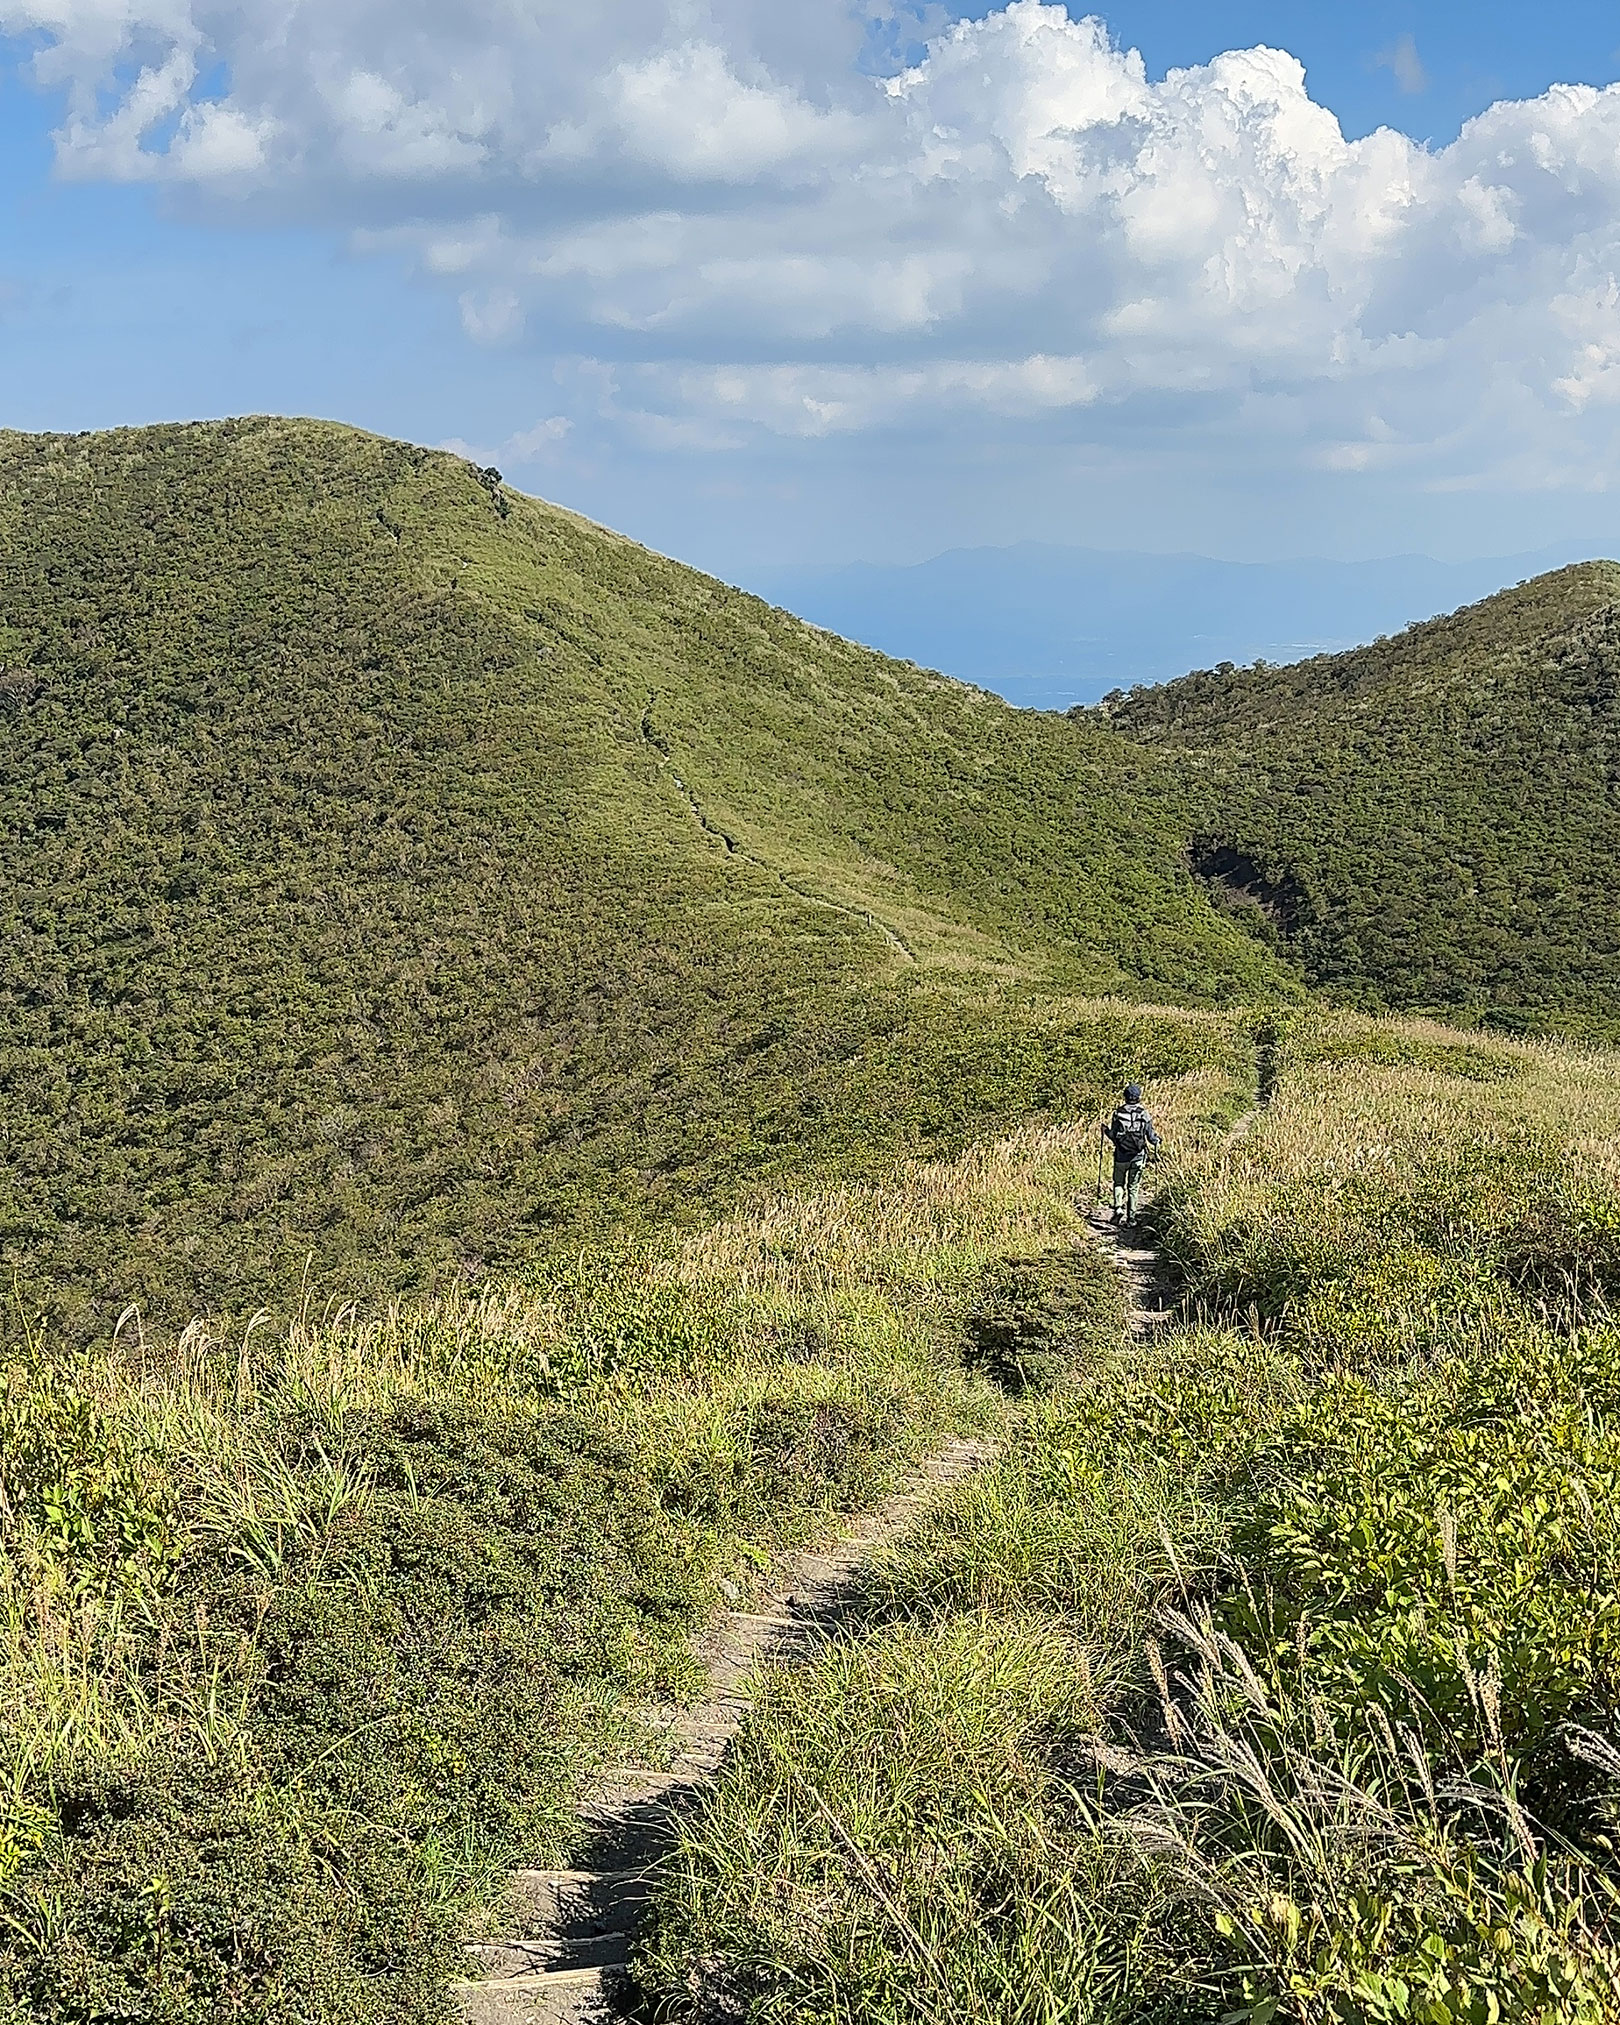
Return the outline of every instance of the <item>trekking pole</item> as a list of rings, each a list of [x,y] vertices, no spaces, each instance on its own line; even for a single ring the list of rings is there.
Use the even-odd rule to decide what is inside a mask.
[[[1096,1199],[1100,1209],[1104,1204],[1104,1146],[1105,1134],[1103,1117],[1099,1116],[1097,1139],[1097,1153],[1098,1165]]]

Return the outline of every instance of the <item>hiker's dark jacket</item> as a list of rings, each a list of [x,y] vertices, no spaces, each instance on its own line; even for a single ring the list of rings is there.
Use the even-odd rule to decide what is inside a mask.
[[[1117,1108],[1105,1132],[1115,1149],[1116,1157],[1126,1161],[1144,1158],[1149,1148],[1157,1148],[1160,1144],[1160,1137],[1146,1108],[1140,1104],[1128,1104]]]

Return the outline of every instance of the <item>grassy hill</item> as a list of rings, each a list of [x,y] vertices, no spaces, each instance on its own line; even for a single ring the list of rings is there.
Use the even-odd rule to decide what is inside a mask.
[[[1566,574],[1337,662],[1200,676],[1097,717],[1041,717],[852,647],[438,455],[316,424],[253,422],[0,443],[0,1248],[22,1286],[0,1344],[0,2023],[430,2025],[512,1868],[580,1858],[579,1794],[656,1745],[646,1715],[698,1692],[693,1640],[774,1556],[873,1500],[949,1431],[992,1432],[997,1460],[902,1545],[855,1636],[771,1688],[660,1888],[640,1967],[670,2018],[905,2020],[955,2006],[1010,2019],[1474,2020],[1609,2025],[1620,2013],[1617,1572],[1620,1056],[1320,1011],[1305,990],[1591,1017],[1611,984],[1613,693],[1608,571]],[[1169,1143],[1151,1216],[1185,1307],[1153,1341],[1127,1339],[1119,1278],[1081,1230],[1102,1101],[1140,1073]],[[326,1296],[395,1290],[395,1305],[323,1312]]]
[[[104,1326],[131,1300],[159,1318],[272,1306],[308,1277],[324,1298],[440,1285],[536,1256],[564,1233],[681,1209],[799,1174],[960,1145],[990,1122],[1059,1109],[1092,1044],[1029,1010],[1070,993],[1215,1004],[1297,998],[1307,983],[1347,1001],[1568,1017],[1614,1003],[1616,947],[1615,569],[1569,570],[1357,653],[1285,669],[1220,670],[1069,717],[1031,712],[847,643],[438,454],[331,425],[260,419],[69,437],[0,435],[0,1261],[74,1328]]]
[[[1129,736],[1167,761],[1187,832],[1189,859],[1212,894],[1319,988],[1347,1003],[1480,1011],[1501,1023],[1526,1025],[1620,1008],[1620,565],[1597,562],[1561,570],[1359,650],[1287,666],[1224,667],[1109,699],[1090,719]]]
[[[1210,905],[1180,862],[1168,818],[1148,795],[1122,825],[1108,817],[1119,788],[1154,766],[1102,729],[1014,713],[997,700],[853,647],[560,511],[511,493],[461,460],[321,424],[255,420],[65,437],[0,435],[0,1256],[38,1299],[92,1327],[135,1299],[170,1317],[272,1302],[310,1265],[317,1288],[347,1295],[478,1274],[542,1250],[550,1235],[642,1207],[655,1213],[799,1167],[958,1143],[981,1122],[1059,1100],[1075,1068],[1063,1045],[1035,1046],[1018,1006],[1051,989],[1250,999],[1295,989],[1280,964]]]

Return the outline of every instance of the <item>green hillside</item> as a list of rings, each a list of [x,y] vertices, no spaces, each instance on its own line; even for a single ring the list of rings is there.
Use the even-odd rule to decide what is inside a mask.
[[[1504,1023],[1535,1024],[1536,1015],[1613,1012],[1620,1003],[1620,565],[1598,562],[1562,570],[1364,648],[1287,667],[1222,668],[1110,699],[1086,720],[1121,731],[1169,761],[1188,836],[1189,859],[1214,896],[1332,997],[1366,1006],[1475,1008]]]
[[[1620,2016],[1620,1052],[1327,1009],[1321,995],[1579,1027],[1614,1008],[1616,569],[1565,572],[1350,657],[1208,674],[1071,717],[1036,714],[863,651],[436,454],[326,425],[255,420],[77,438],[0,436],[0,1258],[19,1286],[0,1337],[0,2025],[445,2025],[470,1940],[522,1919],[512,1873],[623,1862],[583,1802],[668,1763],[671,1711],[736,1688],[721,1612],[777,1607],[769,1570],[903,1484],[954,1434],[983,1442],[981,1470],[919,1500],[828,1646],[762,1672],[759,1697],[636,1916],[641,2014],[693,2025],[908,2025],[941,2017],[1195,2025],[1613,2025]],[[1083,1219],[1102,1174],[1095,1118],[1138,1075],[1165,1141],[1136,1281]]]
[[[169,1316],[272,1302],[309,1268],[322,1298],[470,1276],[542,1249],[551,1234],[640,1207],[660,1211],[798,1167],[960,1142],[984,1119],[1060,1101],[1072,1067],[1062,1045],[1035,1046],[1018,1005],[1055,989],[1211,1000],[1296,990],[1276,959],[1209,904],[1181,863],[1170,812],[1145,793],[1122,823],[1109,813],[1156,764],[1103,729],[1034,715],[844,643],[560,511],[517,496],[461,460],[326,425],[260,419],[76,437],[0,435],[0,1133],[0,1256],[39,1301],[103,1326],[131,1299]]]

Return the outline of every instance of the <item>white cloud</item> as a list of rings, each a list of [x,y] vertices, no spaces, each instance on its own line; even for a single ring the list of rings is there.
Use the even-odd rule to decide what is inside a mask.
[[[462,325],[467,335],[478,344],[492,346],[511,344],[522,336],[526,319],[524,304],[511,288],[495,287],[482,291],[463,291],[459,301]]]
[[[740,79],[724,52],[709,42],[692,41],[641,60],[619,64],[592,94],[598,103],[581,122],[559,122],[548,135],[542,157],[555,161],[587,160],[605,155],[641,162],[680,181],[749,182],[766,173],[820,162],[858,142],[860,127],[854,118],[820,112],[781,86],[765,86]]]
[[[570,418],[558,415],[544,418],[529,429],[517,432],[498,445],[491,447],[476,446],[460,438],[447,439],[439,444],[439,448],[460,456],[481,467],[529,466],[545,461],[555,453],[572,432],[574,426]]]
[[[1428,87],[1428,77],[1412,34],[1408,32],[1399,36],[1394,44],[1380,53],[1375,59],[1376,65],[1390,70],[1399,89],[1409,95],[1422,94]]]
[[[605,362],[596,381],[576,376],[579,420],[671,446],[731,449],[770,434],[806,440],[952,417],[986,431],[1030,420],[1100,437],[1133,424],[1234,436],[1317,470],[1403,469],[1424,482],[1458,484],[1496,469],[1533,483],[1604,484],[1620,447],[1620,90],[1569,85],[1485,112],[1435,152],[1392,130],[1348,141],[1286,51],[1250,48],[1156,79],[1096,21],[1028,0],[934,29],[921,60],[877,78],[858,59],[898,9],[867,0],[620,0],[596,9],[531,0],[0,0],[0,28],[34,37],[39,81],[68,95],[58,146],[65,170],[302,208],[456,288],[470,338]],[[1422,65],[1409,39],[1385,54],[1399,82],[1417,89]]]
[[[1010,418],[1027,418],[1090,404],[1100,392],[1087,360],[1037,355],[1018,361],[939,360],[916,366],[810,367],[791,365],[689,369],[642,369],[638,386],[666,412],[677,410],[718,429],[739,423],[758,424],[786,436],[819,437],[885,426],[945,407],[959,407]]]

